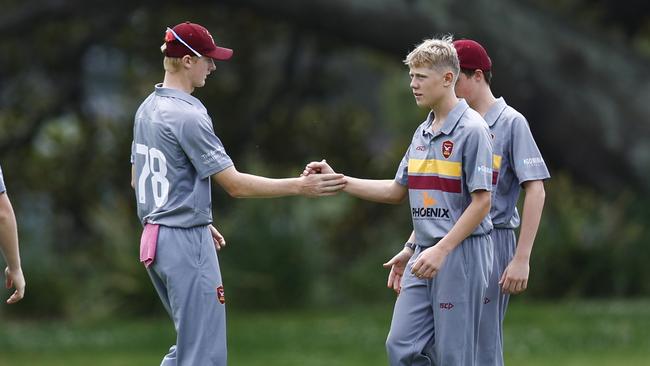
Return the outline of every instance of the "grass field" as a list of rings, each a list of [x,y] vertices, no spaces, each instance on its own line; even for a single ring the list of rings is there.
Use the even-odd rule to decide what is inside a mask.
[[[614,365],[637,366],[650,366],[650,301],[617,302],[581,302],[554,303],[513,303],[508,316],[505,335],[507,364],[513,365],[535,366],[539,365],[596,366]],[[230,364],[236,366],[366,366],[386,365],[384,344],[392,307],[388,304],[369,308],[357,307],[338,310],[256,313],[229,311],[229,352]],[[108,366],[131,366],[158,365],[162,356],[175,337],[167,319],[140,320],[118,320],[97,324],[69,324],[61,322],[10,322],[5,319],[0,328],[0,366],[75,366],[79,365]]]

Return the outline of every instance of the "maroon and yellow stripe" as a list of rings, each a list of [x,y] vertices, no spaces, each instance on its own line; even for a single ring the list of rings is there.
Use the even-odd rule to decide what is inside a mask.
[[[461,182],[462,166],[460,162],[449,161],[434,159],[410,159],[408,167],[408,189],[437,190],[453,193],[461,193]]]
[[[502,156],[494,154],[493,155],[493,165],[492,163],[493,168],[492,181],[492,185],[496,185],[498,181],[498,177],[500,168],[501,166]]]
[[[436,190],[453,193],[461,193],[461,179],[454,179],[444,178],[436,176],[420,175],[408,175],[408,185],[409,189]]]

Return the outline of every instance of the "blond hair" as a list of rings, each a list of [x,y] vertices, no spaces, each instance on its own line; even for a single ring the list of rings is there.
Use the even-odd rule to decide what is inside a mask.
[[[163,62],[164,70],[167,72],[174,73],[180,71],[182,67],[182,58],[178,58],[165,56]],[[162,53],[164,54],[167,46],[165,42],[160,48]],[[190,56],[194,59],[198,59],[198,57],[194,56]]]
[[[454,74],[454,83],[461,69],[460,68],[457,52],[453,44],[453,36],[448,35],[438,39],[426,39],[407,55],[403,62],[410,67],[429,67],[441,72],[449,70]]]

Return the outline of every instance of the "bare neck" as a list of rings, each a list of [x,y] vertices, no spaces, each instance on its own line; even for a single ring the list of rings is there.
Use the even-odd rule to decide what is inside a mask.
[[[486,84],[477,94],[476,98],[470,102],[470,107],[477,111],[480,115],[484,117],[493,104],[497,101],[493,94],[489,86]]]
[[[194,90],[194,89],[190,81],[181,73],[175,73],[165,72],[165,74],[162,87],[169,88],[181,90],[189,94],[191,94]]]
[[[433,130],[436,131],[440,129],[444,123],[447,117],[451,110],[455,107],[459,100],[455,95],[449,94],[442,98],[434,105],[431,108],[435,116]]]

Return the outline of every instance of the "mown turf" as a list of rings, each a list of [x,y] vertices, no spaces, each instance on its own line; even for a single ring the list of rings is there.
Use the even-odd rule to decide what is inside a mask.
[[[631,366],[650,366],[650,301],[579,301],[555,303],[513,303],[508,314],[505,339],[507,364],[533,366],[543,365],[590,366],[622,365]],[[374,366],[386,364],[384,344],[392,309],[390,304],[365,307],[278,312],[229,312],[229,347],[230,365],[237,366]],[[23,366],[73,366],[82,365],[105,366],[131,366],[158,365],[168,346],[173,343],[174,333],[168,319],[138,320],[118,320],[89,324],[73,324],[62,322],[19,322],[3,319],[0,328],[0,365]]]

